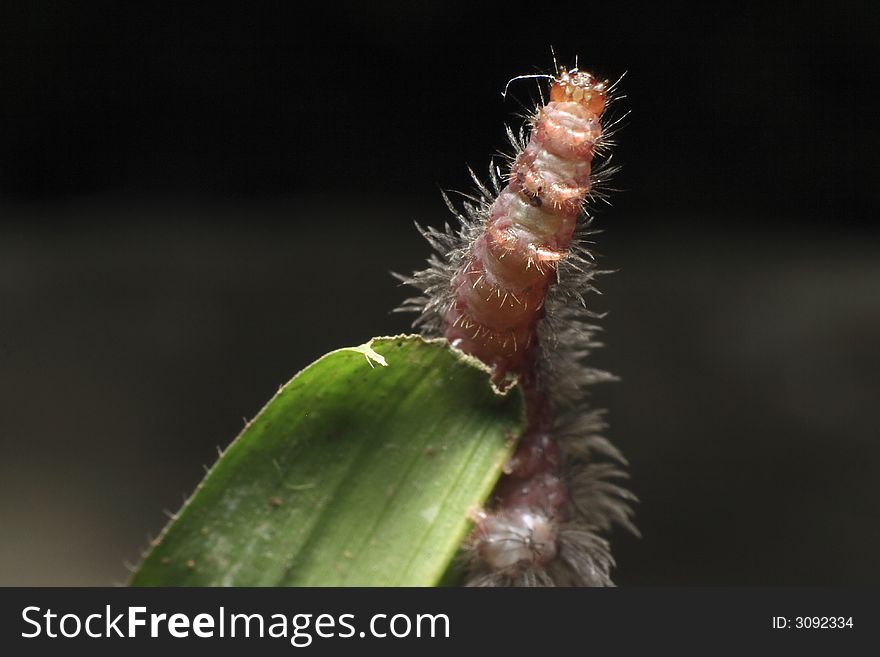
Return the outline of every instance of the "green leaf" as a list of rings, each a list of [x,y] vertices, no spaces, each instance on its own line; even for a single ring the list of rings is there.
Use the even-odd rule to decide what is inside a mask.
[[[523,423],[523,404],[518,388],[503,397],[490,386],[486,370],[448,347],[444,340],[427,341],[416,336],[375,339],[365,346],[330,352],[288,382],[226,450],[134,572],[132,586],[298,586],[302,585],[429,586],[439,583],[469,528],[468,512],[487,499]]]

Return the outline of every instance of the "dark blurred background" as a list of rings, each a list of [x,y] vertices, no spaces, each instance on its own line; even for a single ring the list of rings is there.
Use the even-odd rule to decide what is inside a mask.
[[[412,221],[438,226],[448,219],[438,189],[470,190],[466,164],[485,171],[490,156],[505,148],[503,126],[538,100],[536,82],[517,82],[505,101],[499,92],[514,75],[552,71],[551,53],[613,79],[626,72],[618,116],[629,110],[613,158],[622,165],[611,207],[598,211],[600,264],[618,272],[602,278],[592,306],[609,314],[595,364],[622,377],[595,390],[595,403],[610,408],[610,436],[631,460],[642,538],[614,537],[620,584],[876,584],[880,581],[880,430],[880,246],[876,83],[880,76],[880,6],[875,3],[569,3],[415,3],[390,0],[359,4],[4,2],[0,18],[0,584],[107,584],[125,581],[126,567],[203,475],[203,469],[286,379],[325,351],[407,329],[408,318],[388,313],[406,294],[387,273],[418,268],[429,253]]]

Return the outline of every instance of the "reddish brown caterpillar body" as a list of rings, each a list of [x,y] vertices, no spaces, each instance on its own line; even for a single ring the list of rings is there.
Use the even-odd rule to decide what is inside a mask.
[[[585,307],[582,294],[592,289],[595,266],[583,243],[589,221],[578,221],[594,184],[600,179],[592,160],[605,142],[601,119],[612,87],[585,72],[573,68],[552,77],[549,102],[534,113],[528,142],[510,135],[517,150],[504,188],[490,166],[490,189],[474,178],[482,195],[476,204],[465,202],[463,215],[447,202],[462,224],[458,231],[422,231],[441,257],[432,257],[429,268],[403,280],[421,290],[424,295],[408,300],[401,309],[420,312],[416,325],[426,334],[445,336],[453,346],[489,364],[497,384],[515,375],[526,397],[528,424],[487,509],[474,515],[475,529],[467,545],[471,561],[471,585],[610,585],[611,558],[607,541],[598,535],[615,522],[635,531],[630,520],[632,495],[610,480],[626,475],[616,465],[625,463],[617,450],[596,432],[603,427],[598,413],[586,407],[584,386],[610,376],[584,366],[582,360],[592,346],[593,316]]]
[[[454,278],[455,299],[444,316],[443,331],[450,343],[490,365],[498,381],[509,372],[521,374],[527,370],[536,340],[537,321],[543,316],[547,289],[556,276],[556,264],[565,257],[570,247],[578,216],[590,189],[591,162],[596,144],[601,135],[600,116],[605,107],[606,86],[587,73],[574,70],[563,74],[551,86],[549,103],[539,110],[528,146],[515,158],[507,185],[490,206],[484,234],[473,244],[470,256]]]

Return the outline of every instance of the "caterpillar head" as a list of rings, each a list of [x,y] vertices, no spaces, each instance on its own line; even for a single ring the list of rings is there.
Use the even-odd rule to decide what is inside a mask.
[[[601,115],[606,105],[608,86],[607,81],[599,81],[590,73],[574,68],[562,72],[554,79],[550,89],[550,100],[558,102],[575,102],[581,105],[597,116]]]

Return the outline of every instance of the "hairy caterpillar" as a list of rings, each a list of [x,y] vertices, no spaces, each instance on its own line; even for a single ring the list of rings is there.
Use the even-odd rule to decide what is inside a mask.
[[[581,363],[591,347],[595,315],[587,309],[582,295],[591,290],[597,270],[586,245],[590,221],[583,208],[608,170],[592,161],[610,143],[601,118],[614,87],[575,67],[550,77],[549,102],[538,108],[520,134],[507,130],[515,152],[505,181],[491,164],[488,186],[471,173],[480,194],[465,202],[460,213],[444,195],[447,205],[460,222],[458,229],[420,229],[436,251],[427,268],[402,279],[423,293],[406,301],[398,310],[419,312],[414,325],[425,334],[446,337],[452,345],[490,365],[495,383],[504,385],[516,377],[524,392],[527,406],[527,426],[487,508],[473,515],[475,526],[466,546],[469,563],[469,585],[612,585],[609,572],[614,563],[604,533],[615,523],[637,532],[631,521],[633,495],[614,481],[625,476],[623,456],[597,432],[603,428],[600,412],[590,409],[584,399],[587,384],[612,377]]]

